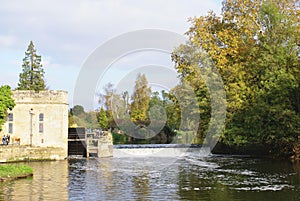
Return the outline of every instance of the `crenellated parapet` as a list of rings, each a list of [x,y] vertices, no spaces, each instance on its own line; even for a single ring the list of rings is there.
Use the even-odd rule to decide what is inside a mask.
[[[14,98],[16,104],[24,104],[28,103],[33,104],[68,104],[68,94],[66,91],[58,90],[44,90],[37,92],[36,92],[32,90],[17,90],[13,91],[13,100]]]

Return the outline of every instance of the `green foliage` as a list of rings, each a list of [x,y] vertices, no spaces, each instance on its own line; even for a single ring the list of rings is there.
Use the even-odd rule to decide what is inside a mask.
[[[165,114],[163,106],[163,102],[160,98],[159,96],[159,92],[155,91],[157,92],[153,92],[150,99],[148,109],[148,113],[151,120],[164,120],[161,118],[163,118]]]
[[[77,116],[81,116],[79,115],[85,114],[84,107],[80,105],[75,105],[71,110],[71,114]]]
[[[115,133],[116,132],[112,132],[113,142],[114,146],[116,144],[127,144],[128,140],[128,139],[127,135]]]
[[[138,123],[139,129],[136,130],[136,126],[132,124],[132,117],[130,117],[132,107],[129,107],[133,104],[129,102],[129,95],[127,91],[116,94],[112,84],[108,84],[106,88],[106,93],[100,96],[100,103],[105,106],[109,106],[110,110],[114,117],[114,121],[118,122],[118,129],[115,123],[114,127],[116,132],[113,134],[114,142],[115,144],[138,143],[136,144],[155,143],[169,143],[172,141],[175,134],[174,130],[180,125],[180,113],[179,116],[173,115],[176,113],[174,109],[175,105],[173,101],[169,98],[169,94],[164,91],[160,93],[156,91],[151,94],[149,92],[149,103],[147,107],[147,119],[142,121],[134,121],[134,123]],[[141,138],[146,138],[144,139],[140,139],[128,136],[133,133]],[[148,137],[154,134],[150,132],[153,131],[157,132],[154,137]],[[143,86],[149,90],[149,88],[146,84]],[[104,114],[104,107],[102,107],[103,111],[100,112]],[[148,130],[144,127],[147,123]],[[106,111],[106,115],[111,112]],[[105,103],[110,100],[109,104]],[[107,124],[111,125],[110,123]],[[130,132],[132,133],[125,133]]]
[[[90,112],[86,112],[84,115],[83,121],[84,119],[86,126],[84,127],[89,128],[93,128],[91,129],[97,128],[99,127],[97,118],[98,112],[94,111],[88,111]]]
[[[75,122],[74,117],[70,111],[68,113],[68,126],[69,128],[74,127],[76,127],[76,123]]]
[[[108,120],[106,114],[106,113],[103,107],[101,107],[100,111],[97,116],[97,118],[100,128],[105,129],[107,129],[108,125]]]
[[[20,73],[19,77],[18,90],[32,90],[36,91],[45,90],[46,88],[45,82],[44,79],[44,70],[41,63],[41,56],[36,54],[36,49],[35,51],[33,43],[31,40],[30,43],[26,52],[25,53],[25,57],[23,60],[22,69],[22,73]]]
[[[94,111],[85,112],[84,109],[84,107],[80,105],[77,105],[70,109],[69,116],[69,123],[68,121],[69,127],[82,127],[96,129],[94,128],[99,128],[99,126],[97,118],[98,112]]]
[[[11,110],[13,109],[15,105],[14,101],[12,97],[12,92],[10,86],[5,85],[0,87],[0,132],[2,129],[2,125],[6,122],[7,110]]]
[[[288,144],[295,142],[300,134],[299,124],[300,120],[299,105],[299,87],[300,79],[299,64],[300,24],[299,7],[298,1],[290,0],[279,1],[275,0],[262,1],[227,0],[223,2],[223,6],[221,16],[217,16],[211,12],[206,16],[192,19],[192,25],[187,34],[189,38],[187,43],[177,48],[171,55],[180,78],[184,81],[188,81],[197,94],[201,117],[205,124],[201,126],[199,131],[201,137],[210,116],[209,95],[203,84],[199,71],[205,68],[205,61],[202,56],[202,50],[206,51],[216,66],[223,80],[227,99],[227,111],[226,128],[221,140],[226,144],[239,146],[255,144],[261,144],[271,151]]]
[[[120,102],[120,96],[115,93],[114,85],[111,83],[107,83],[104,87],[104,93],[99,95],[99,102],[101,106],[105,109],[107,118],[108,120],[108,126],[109,128],[113,128],[116,126],[114,121],[113,114],[114,109],[118,110],[119,111],[117,108],[113,108],[114,106],[121,107],[125,105],[122,103],[118,103],[116,102]],[[118,104],[113,104],[116,103]]]
[[[197,105],[197,101],[194,92],[193,88],[183,79],[182,78],[182,82],[178,85],[172,89],[170,95],[172,96],[172,100],[176,103],[176,110],[178,111],[177,115],[177,119],[180,115],[181,121],[181,129],[185,131],[194,130],[195,130],[195,126],[193,120],[199,116],[199,108]]]

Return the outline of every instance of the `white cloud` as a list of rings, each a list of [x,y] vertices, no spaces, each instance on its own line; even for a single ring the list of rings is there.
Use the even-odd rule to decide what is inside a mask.
[[[0,35],[0,46],[5,47],[9,47],[15,44],[17,40],[14,36],[4,35]]]

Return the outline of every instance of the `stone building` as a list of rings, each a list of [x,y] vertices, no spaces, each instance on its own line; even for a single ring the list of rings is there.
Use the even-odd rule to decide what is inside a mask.
[[[30,145],[33,147],[50,147],[61,148],[62,152],[64,156],[60,156],[59,158],[67,157],[68,141],[68,94],[66,91],[54,90],[45,90],[37,92],[26,90],[17,90],[13,92],[13,98],[16,104],[12,111],[8,111],[8,117],[6,123],[2,126],[3,130],[1,132],[2,136],[9,134],[12,140],[19,140],[20,145]]]

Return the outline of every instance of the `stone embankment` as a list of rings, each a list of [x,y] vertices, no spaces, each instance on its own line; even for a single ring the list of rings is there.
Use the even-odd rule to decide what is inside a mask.
[[[65,153],[66,153],[65,149],[58,147],[38,147],[22,146],[12,145],[8,145],[6,146],[0,146],[0,162],[11,162],[24,161],[45,160],[61,160],[65,159]]]

